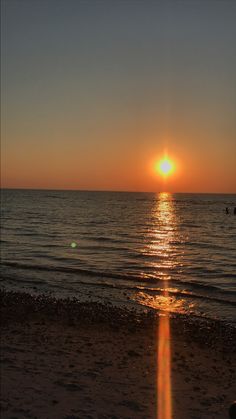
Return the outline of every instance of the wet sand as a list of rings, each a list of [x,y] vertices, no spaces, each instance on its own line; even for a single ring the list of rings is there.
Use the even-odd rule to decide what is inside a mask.
[[[79,419],[157,419],[158,330],[160,318],[152,312],[144,314],[94,303],[83,304],[73,300],[57,300],[47,297],[34,297],[27,294],[1,291],[1,419]],[[185,316],[178,316],[170,318],[171,344],[171,375],[173,419],[223,419],[228,417],[228,407],[236,397],[236,364],[235,360],[236,332],[234,328],[221,322],[192,319]]]

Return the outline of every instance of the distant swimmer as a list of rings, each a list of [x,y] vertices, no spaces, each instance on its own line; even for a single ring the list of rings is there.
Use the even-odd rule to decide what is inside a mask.
[[[227,206],[225,210],[226,214],[229,214],[229,208]]]
[[[236,206],[234,209],[234,215],[236,215]]]

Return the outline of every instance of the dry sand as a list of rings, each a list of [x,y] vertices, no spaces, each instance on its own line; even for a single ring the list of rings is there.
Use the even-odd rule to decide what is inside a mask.
[[[79,419],[157,419],[157,372],[158,318],[152,314],[140,315],[133,312],[129,314],[123,310],[91,303],[86,305],[67,301],[58,301],[48,298],[32,297],[26,294],[2,292],[1,373],[1,419]],[[193,320],[181,316],[171,319],[171,371],[173,419],[228,419],[228,407],[236,396],[235,363],[235,329],[219,322]]]

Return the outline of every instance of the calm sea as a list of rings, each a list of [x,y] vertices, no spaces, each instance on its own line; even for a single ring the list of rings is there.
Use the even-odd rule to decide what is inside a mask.
[[[98,301],[129,306],[152,307],[158,309],[223,319],[232,322],[236,322],[236,217],[233,213],[233,209],[236,205],[236,195],[144,193],[66,191],[13,190],[2,190],[1,283],[5,288],[50,293],[62,297],[74,296],[82,300]],[[225,207],[230,207],[230,214],[226,214]]]

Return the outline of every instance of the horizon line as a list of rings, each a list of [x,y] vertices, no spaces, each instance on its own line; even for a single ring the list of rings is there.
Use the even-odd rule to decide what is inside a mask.
[[[126,190],[122,190],[100,189],[75,189],[47,188],[43,188],[21,187],[1,187],[0,185],[0,190],[21,190],[42,191],[59,191],[64,192],[68,191],[81,192],[102,192],[123,193],[144,193],[157,194],[161,193],[178,194],[211,194],[218,195],[216,194],[227,195],[235,195],[236,191],[234,192],[181,192],[159,191],[144,191]]]

